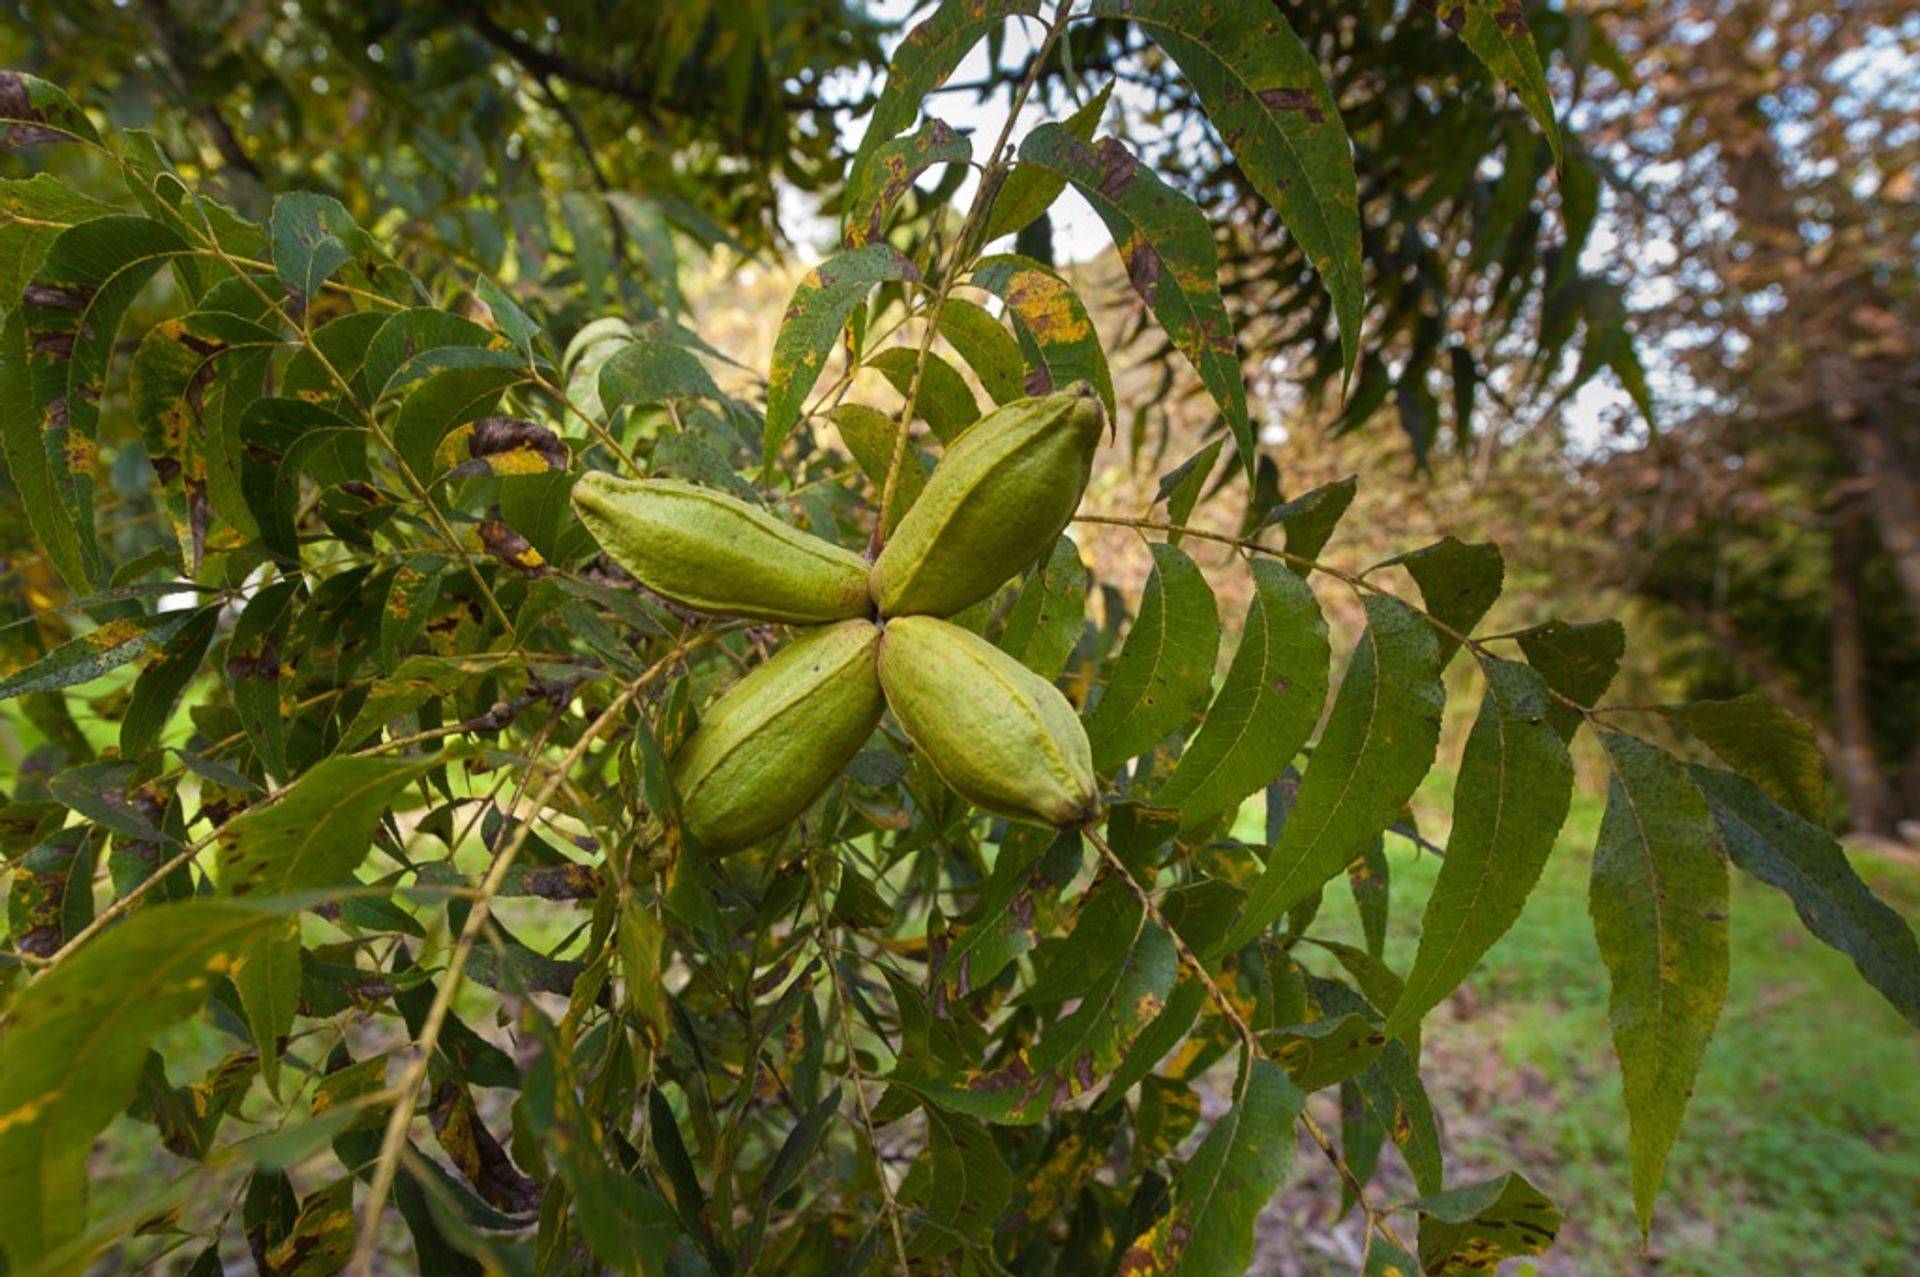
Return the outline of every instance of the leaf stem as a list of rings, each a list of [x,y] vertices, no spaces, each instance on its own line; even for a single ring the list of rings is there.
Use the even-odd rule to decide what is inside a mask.
[[[1201,540],[1233,546],[1247,552],[1264,555],[1298,566],[1322,572],[1356,590],[1394,599],[1423,619],[1431,627],[1481,658],[1492,656],[1486,646],[1492,639],[1477,639],[1442,620],[1430,612],[1356,573],[1301,555],[1266,545],[1252,539],[1185,525],[1127,516],[1091,514],[1076,514],[1074,522],[1188,536]],[[1549,686],[1545,689],[1552,698],[1577,712],[1587,721],[1596,722],[1601,709],[1583,705]]]
[[[1200,982],[1212,1002],[1240,1038],[1244,1055],[1233,1098],[1236,1105],[1243,1099],[1251,1078],[1251,1060],[1263,1056],[1255,1034],[1192,948],[1167,921],[1150,894],[1097,831],[1089,828],[1081,834],[1092,843],[1112,870],[1119,875],[1141,905],[1148,918],[1171,938],[1180,962]],[[1312,1116],[1303,1107],[1298,1116],[1303,1126],[1342,1179],[1366,1216],[1370,1232],[1376,1229],[1397,1247],[1407,1249],[1394,1234],[1384,1211],[1372,1203],[1358,1177]]]

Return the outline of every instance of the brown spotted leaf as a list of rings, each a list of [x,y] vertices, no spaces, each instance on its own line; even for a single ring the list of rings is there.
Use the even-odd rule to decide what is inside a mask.
[[[428,1112],[438,1142],[461,1174],[491,1206],[510,1214],[527,1214],[539,1208],[540,1190],[517,1166],[483,1121],[465,1084],[449,1078],[437,1086]]]
[[[1143,27],[1179,67],[1250,182],[1275,209],[1332,296],[1340,331],[1345,373],[1350,377],[1358,359],[1364,299],[1357,181],[1350,143],[1333,96],[1319,65],[1276,6],[1266,0],[1218,0],[1203,5],[1184,0],[1094,0],[1095,15],[1127,19]]]
[[[1610,1019],[1629,1120],[1629,1158],[1636,1212],[1644,1235],[1648,1230],[1667,1157],[1678,1134],[1697,1074],[1726,996],[1729,970],[1728,865],[1708,803],[1676,759],[1654,745],[1617,733],[1602,734],[1614,774],[1593,860],[1590,902],[1596,940],[1610,978]]]
[[[1487,68],[1507,83],[1547,137],[1557,165],[1561,160],[1561,140],[1544,67],[1526,20],[1522,0],[1440,0],[1427,5],[1443,25],[1458,34]]]
[[[84,825],[55,830],[14,862],[8,897],[8,921],[15,948],[21,953],[42,958],[52,957],[87,920],[91,903],[89,895],[82,917],[74,915],[81,910],[81,897],[88,895],[93,859],[86,846],[90,832]],[[70,883],[74,899],[69,903]]]
[[[867,170],[876,163],[883,146],[909,128],[928,94],[946,80],[976,43],[1015,15],[1038,15],[1042,0],[945,0],[933,14],[905,35],[897,46],[877,100],[848,171],[848,191],[862,190],[871,180]]]
[[[242,413],[262,394],[268,361],[279,343],[275,331],[238,315],[208,310],[160,323],[142,340],[131,366],[131,394],[163,503],[179,541],[187,574],[196,574],[207,551],[233,549],[258,534],[241,485]]]
[[[477,525],[476,534],[485,552],[507,567],[525,576],[532,577],[546,575],[549,569],[545,558],[528,538],[498,517],[490,517]]]
[[[1119,1272],[1126,1277],[1171,1274],[1206,1276],[1247,1272],[1253,1258],[1255,1219],[1288,1171],[1295,1143],[1293,1124],[1306,1098],[1276,1064],[1256,1058],[1240,1099],[1216,1121],[1203,1141],[1173,1179],[1170,1211],[1132,1241],[1121,1257]]]
[[[1506,1258],[1541,1254],[1553,1244],[1562,1220],[1555,1205],[1518,1173],[1510,1172],[1496,1178],[1417,1199],[1407,1207],[1420,1213],[1419,1246],[1422,1271],[1440,1277],[1492,1272]]]
[[[82,111],[62,89],[35,76],[14,71],[0,71],[0,147],[81,142],[99,145],[100,136]]]
[[[0,331],[0,445],[31,526],[60,575],[75,589],[91,590],[103,565],[94,529],[93,497],[100,404],[120,323],[133,299],[162,266],[186,252],[184,241],[161,223],[142,217],[108,215],[72,226],[54,239],[19,305],[10,310]]]
[[[196,610],[189,608],[142,616],[120,618],[103,623],[95,629],[56,648],[36,662],[0,680],[0,701],[33,693],[48,691],[87,682],[134,660],[167,642],[196,616]]]
[[[468,460],[449,472],[451,477],[478,475],[517,476],[567,470],[572,457],[565,444],[553,430],[530,421],[508,417],[486,417],[473,422],[467,437]]]
[[[1220,292],[1218,256],[1212,231],[1199,207],[1148,169],[1118,140],[1109,136],[1091,145],[1060,124],[1044,124],[1030,133],[1020,148],[1021,160],[1061,174],[1079,190],[1109,229],[1136,292],[1150,308],[1174,345],[1186,356],[1221,409],[1251,473],[1255,444],[1233,327]]]

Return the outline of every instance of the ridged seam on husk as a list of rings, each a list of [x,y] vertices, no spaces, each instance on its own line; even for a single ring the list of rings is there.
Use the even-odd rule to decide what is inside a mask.
[[[1097,446],[1100,417],[1097,402],[1077,386],[1053,395],[1011,403],[975,424],[949,450],[875,564],[871,587],[876,606],[885,614],[949,614],[970,605],[1051,549],[1080,501]],[[1008,489],[1019,489],[1030,501],[1048,496],[1047,470],[1069,460],[1075,463],[1069,499],[1034,537],[1031,556],[1019,545],[1005,562],[987,565],[978,546],[953,544],[958,526],[969,522],[994,526],[990,514],[977,514],[980,503],[1007,499]],[[998,578],[984,590],[972,581],[956,597],[932,601],[913,598],[939,589],[923,585],[932,571],[967,577],[973,564],[985,565]],[[1090,411],[1083,428],[1068,419]],[[956,568],[952,555],[974,556]],[[1009,546],[991,546],[1005,556]]]
[[[878,721],[885,702],[877,676],[877,629],[868,621],[850,619],[807,632],[725,692],[710,706],[707,718],[674,759],[675,782],[681,788],[683,825],[696,845],[715,854],[729,854],[765,839],[813,802],[827,788]],[[793,758],[827,761],[816,776],[793,778],[775,793],[730,794],[710,788],[718,782],[761,780],[768,766],[781,766]],[[769,678],[795,680],[797,695],[773,696],[765,685]],[[819,669],[793,669],[815,659],[825,659]],[[753,751],[763,752],[758,776],[748,765],[756,761]],[[772,820],[756,821],[753,813],[772,814]],[[718,736],[718,750],[702,753]],[[843,702],[848,693],[858,699],[854,706]],[[830,760],[819,752],[832,744]],[[703,799],[714,809],[702,814]]]
[[[1016,819],[1039,819],[1065,828],[1092,818],[1097,808],[1089,758],[1087,783],[1083,784],[1049,720],[1046,706],[1040,700],[1042,688],[1058,697],[1060,709],[1066,712],[1061,728],[1078,731],[1081,727],[1069,704],[1053,685],[1033,674],[1030,680],[1018,677],[1025,667],[1005,668],[991,657],[996,650],[973,634],[931,616],[903,617],[883,623],[880,670],[882,684],[895,711],[911,736],[918,736],[909,720],[916,715],[900,715],[901,700],[891,683],[897,683],[901,664],[887,661],[888,636],[906,626],[910,643],[912,630],[923,629],[921,644],[946,642],[948,654],[963,654],[968,669],[986,674],[1029,719],[1029,735],[1041,738],[1035,744],[1043,767],[1064,798],[1075,805],[1070,811],[1071,819],[1059,819],[1042,813],[1035,802],[1016,808],[1000,802],[982,802],[956,781],[949,768],[942,767],[937,751],[921,747],[929,762],[954,791],[985,809]],[[935,626],[952,628],[953,635],[945,635]]]
[[[955,645],[969,663],[999,685],[1030,714],[1041,729],[1038,733],[1043,758],[1062,790],[1070,794],[1079,788],[1078,781],[1054,733],[1045,729],[1046,715],[1036,696],[1020,681],[1013,679],[996,663],[986,659],[969,645]]]
[[[861,661],[874,661],[878,630],[874,637],[858,648],[850,648],[836,664],[817,679],[807,695],[795,700],[770,703],[765,713],[743,725],[730,720],[724,725],[730,734],[737,733],[737,738],[731,747],[715,757],[703,774],[709,777],[743,748],[753,745],[780,720],[804,709],[820,698],[833,678],[848,667]],[[744,680],[722,694],[716,706],[740,690],[744,684]],[[869,622],[840,622],[839,625],[860,624],[873,628]]]
[[[630,480],[594,471],[576,485],[572,499],[577,513],[609,556],[662,596],[701,610],[802,623],[825,623],[868,613],[867,562],[849,550],[787,524],[770,513],[709,488],[669,479]],[[717,590],[711,586],[726,583],[718,558],[712,580],[700,581],[700,563],[671,563],[661,549],[667,544],[697,555],[702,541],[712,542],[712,550],[773,574],[783,569],[818,575],[817,603],[809,604],[804,586],[780,590],[771,603],[755,603],[754,589],[743,585]],[[766,543],[757,555],[750,543],[757,538]]]

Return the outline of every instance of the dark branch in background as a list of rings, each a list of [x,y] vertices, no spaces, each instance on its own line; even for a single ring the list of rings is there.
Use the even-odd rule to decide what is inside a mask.
[[[204,81],[197,52],[185,40],[165,0],[144,0],[144,7],[163,59],[183,88],[184,96],[191,100],[199,98]],[[241,143],[216,101],[209,98],[194,107],[193,112],[207,130],[226,165],[244,174],[263,187],[270,186],[265,174]]]
[[[536,73],[534,77],[544,97],[566,126],[583,158],[596,188],[604,195],[610,194],[613,188],[601,163],[593,143],[577,115],[555,88],[551,77]],[[605,211],[610,229],[614,258],[625,268],[627,239],[621,217],[611,206],[606,206]]]
[[[692,113],[688,105],[659,99],[647,88],[619,75],[537,47],[501,24],[487,12],[482,0],[445,0],[446,6],[482,38],[538,78],[553,79],[613,96],[642,109],[647,118],[656,118],[663,108],[668,114],[685,115]]]

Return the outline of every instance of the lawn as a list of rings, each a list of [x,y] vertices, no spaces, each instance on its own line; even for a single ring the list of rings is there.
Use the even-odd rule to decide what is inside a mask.
[[[1471,983],[1428,1022],[1425,1065],[1446,1138],[1450,1182],[1518,1168],[1555,1199],[1569,1221],[1542,1274],[1905,1274],[1920,1271],[1920,1036],[1859,979],[1848,960],[1808,936],[1784,896],[1735,872],[1732,900],[1731,991],[1670,1165],[1649,1252],[1642,1254],[1632,1214],[1625,1154],[1625,1121],[1608,1033],[1605,977],[1587,915],[1586,877],[1603,804],[1578,798],[1540,885],[1514,929],[1491,951]],[[1392,838],[1392,919],[1387,960],[1404,971],[1417,943],[1420,913],[1440,862]],[[1920,913],[1920,865],[1862,852],[1855,864],[1879,893],[1910,919]],[[1421,796],[1422,813],[1450,810],[1450,778],[1436,773]],[[1321,915],[1337,926],[1349,926],[1352,908],[1337,890]],[[1331,1259],[1326,1265],[1275,1271],[1352,1272]]]

